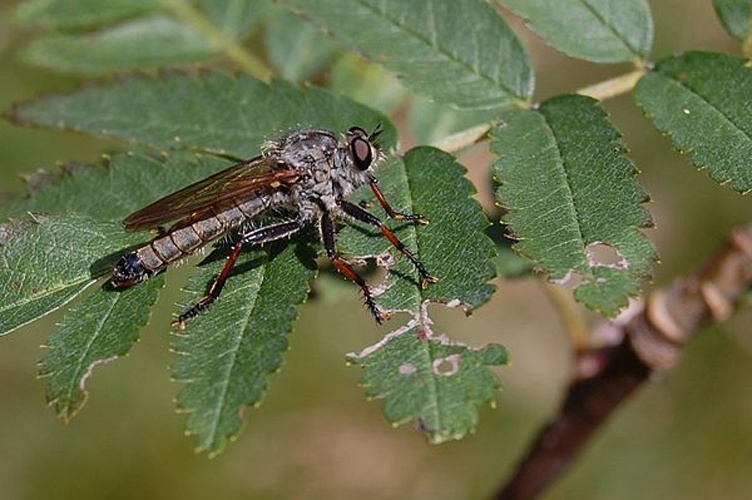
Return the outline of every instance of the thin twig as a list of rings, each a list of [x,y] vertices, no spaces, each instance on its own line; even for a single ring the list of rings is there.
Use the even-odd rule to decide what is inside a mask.
[[[485,123],[461,131],[443,138],[433,143],[432,146],[447,152],[452,153],[472,145],[485,138],[492,125],[491,123]]]
[[[589,340],[588,329],[585,320],[573,298],[571,293],[568,289],[558,285],[546,283],[545,289],[551,301],[558,312],[560,317],[563,321],[571,342],[577,352],[583,351],[589,347]]]
[[[614,326],[622,331],[623,339],[618,346],[603,348],[598,353],[602,361],[594,371],[584,378],[579,374],[574,375],[567,395],[558,415],[544,427],[510,479],[495,495],[496,499],[513,500],[535,498],[574,461],[590,438],[604,423],[609,415],[637,388],[654,373],[663,373],[675,366],[685,345],[710,322],[726,320],[738,307],[740,297],[752,284],[752,223],[734,231],[723,249],[713,256],[701,271],[686,279],[678,280],[669,287],[650,294],[639,311],[623,324]]]
[[[647,71],[647,66],[643,66],[629,73],[588,86],[576,91],[577,94],[589,96],[601,101],[613,98],[631,91],[635,86],[638,81]]]

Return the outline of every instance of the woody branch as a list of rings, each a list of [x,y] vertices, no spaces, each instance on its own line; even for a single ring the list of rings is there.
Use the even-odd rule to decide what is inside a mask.
[[[612,324],[622,340],[616,345],[579,353],[577,367],[589,367],[589,371],[575,370],[567,394],[558,414],[542,429],[513,474],[495,495],[497,499],[511,500],[535,498],[574,461],[591,437],[630,394],[653,375],[666,373],[676,365],[686,344],[708,324],[726,320],[739,305],[739,298],[752,284],[752,223],[732,231],[725,246],[709,260],[699,272],[687,278],[677,280],[669,287],[652,292],[628,319]]]

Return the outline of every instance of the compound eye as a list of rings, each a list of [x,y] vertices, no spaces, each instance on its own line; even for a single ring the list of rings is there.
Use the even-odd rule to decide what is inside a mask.
[[[355,136],[350,143],[350,152],[355,165],[361,171],[367,170],[370,166],[373,159],[372,148],[369,141],[359,136]]]

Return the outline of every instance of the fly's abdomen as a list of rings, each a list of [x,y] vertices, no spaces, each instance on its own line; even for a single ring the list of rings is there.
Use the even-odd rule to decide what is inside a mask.
[[[172,230],[156,238],[151,242],[135,251],[123,255],[114,268],[111,283],[116,288],[124,288],[145,280],[162,270],[172,263],[193,253],[200,248],[213,241],[239,225],[247,218],[255,216],[265,208],[265,204],[262,199],[256,198],[219,212],[215,215]]]

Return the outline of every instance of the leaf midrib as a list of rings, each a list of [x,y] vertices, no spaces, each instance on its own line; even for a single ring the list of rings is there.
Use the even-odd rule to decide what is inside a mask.
[[[68,383],[68,389],[66,393],[66,408],[70,403],[77,388],[83,392],[84,390],[84,376],[90,365],[83,369],[84,361],[88,356],[91,351],[92,347],[103,331],[103,326],[111,316],[113,311],[119,300],[121,300],[121,294],[114,294],[115,296],[106,313],[102,315],[100,320],[96,326],[93,333],[90,337],[82,354],[79,358],[74,372],[75,376],[71,378],[72,383]]]
[[[255,281],[247,289],[256,289],[252,300],[248,301],[247,313],[237,336],[237,340],[231,350],[231,358],[229,363],[227,363],[228,368],[224,371],[226,375],[223,380],[219,397],[215,406],[214,417],[210,426],[211,432],[211,445],[208,449],[212,450],[216,449],[217,439],[220,420],[225,408],[227,400],[227,395],[232,378],[232,375],[237,365],[236,361],[240,346],[246,336],[246,329],[249,323],[257,302],[259,297],[259,291],[266,278],[268,263],[261,266],[263,269],[260,279]],[[240,289],[235,293],[241,293]]]
[[[714,114],[721,117],[735,129],[742,133],[743,136],[752,144],[752,135],[743,128],[739,126],[736,122],[721,109],[716,106],[693,88],[679,80],[657,70],[654,74],[665,79],[669,82],[675,84],[681,88],[685,89],[692,95],[698,98],[709,107]]]

